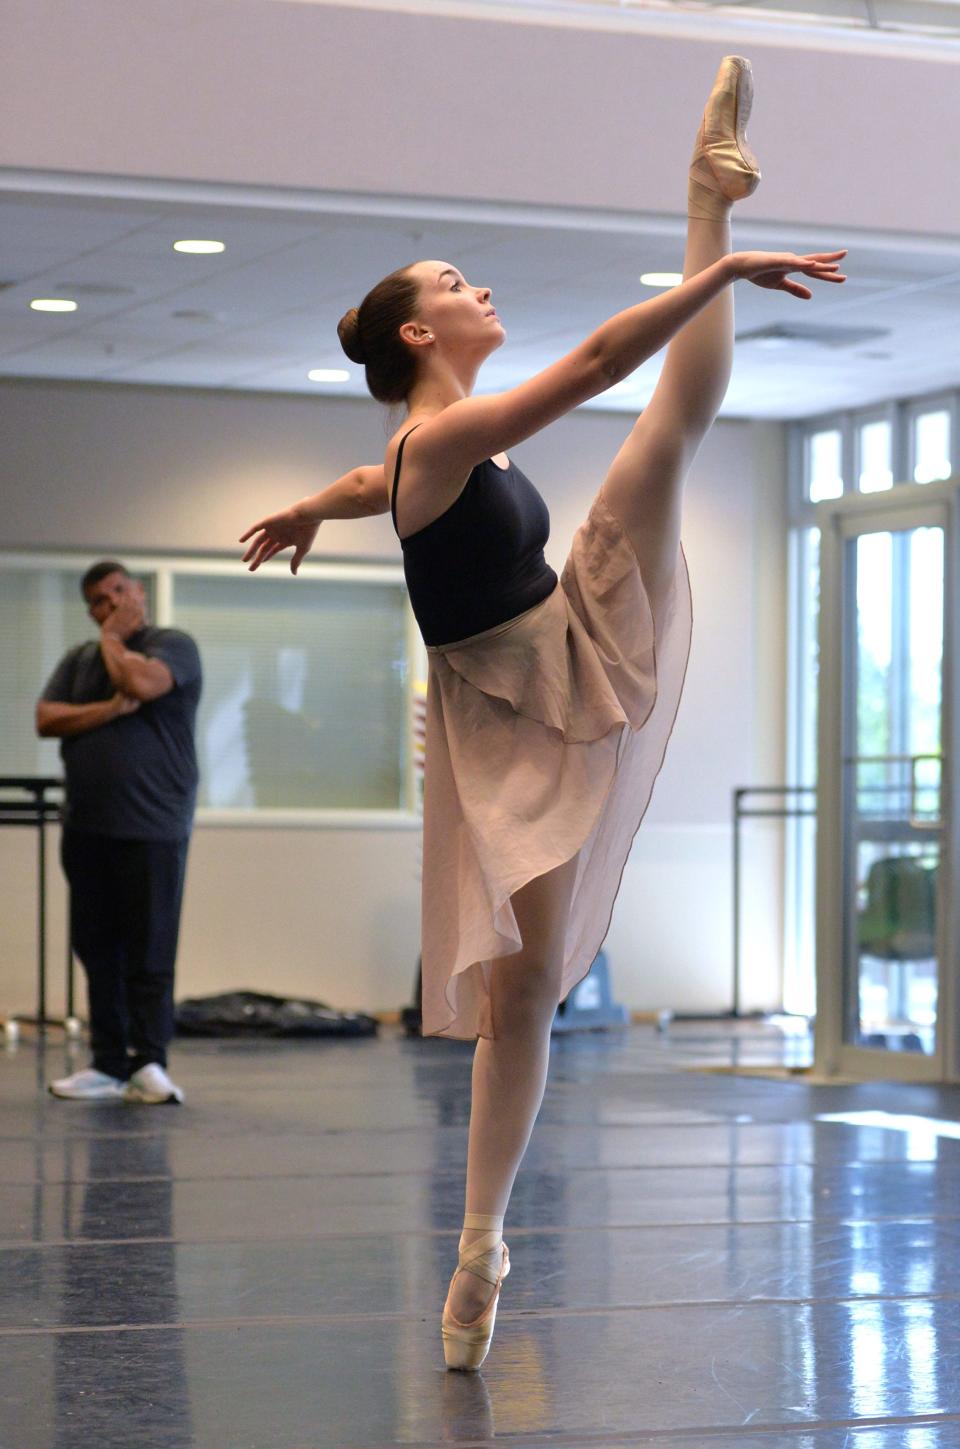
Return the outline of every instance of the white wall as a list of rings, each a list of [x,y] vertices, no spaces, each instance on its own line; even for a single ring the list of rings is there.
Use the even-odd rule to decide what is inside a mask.
[[[785,604],[784,448],[781,426],[733,421],[716,424],[695,465],[689,487],[685,537],[694,590],[695,636],[686,694],[665,767],[627,873],[608,943],[619,997],[635,1008],[721,1009],[729,1002],[730,791],[734,785],[782,778]],[[5,443],[0,460],[0,548],[81,548],[91,553],[189,549],[238,555],[234,540],[251,518],[317,487],[357,460],[374,460],[383,446],[385,414],[369,403],[260,395],[14,381],[0,388]],[[178,972],[180,995],[241,986],[313,994],[342,1007],[394,1008],[408,1000],[417,953],[416,832],[380,830],[230,829],[205,827],[194,833]],[[569,540],[630,424],[624,415],[583,412],[557,424],[515,454],[543,490],[552,510],[551,563],[561,565]],[[33,992],[32,837],[26,832],[0,830],[0,1011],[28,1006]],[[780,928],[775,874],[778,852],[767,850],[752,879],[749,1005],[775,1005],[779,986]],[[325,524],[319,539],[328,557],[398,558],[389,518]],[[59,872],[51,862],[53,976],[61,978],[63,927]]]
[[[260,0],[5,0],[0,65],[0,170],[34,172],[47,188],[92,175],[343,193],[361,208],[368,197],[473,202],[674,215],[680,209],[691,134],[719,54],[739,44],[586,27]],[[779,426],[727,422],[716,427],[690,479],[686,540],[695,590],[695,642],[685,701],[652,809],[634,851],[609,939],[619,995],[634,1007],[717,1008],[729,1002],[729,810],[733,784],[782,781],[785,611],[784,447]],[[383,418],[367,404],[250,395],[11,383],[3,387],[0,546],[102,550],[228,550],[246,521],[382,450]],[[180,989],[190,992],[243,983],[316,993],[338,1004],[387,1007],[405,1000],[416,954],[415,835],[409,833],[200,830],[194,842],[184,926]],[[928,179],[954,175],[956,68],[949,58],[830,51],[773,31],[751,46],[760,92],[750,133],[764,164],[764,184],[743,214],[777,223],[955,235],[954,190]],[[586,413],[567,420],[519,452],[553,506],[555,563],[622,435],[624,420]],[[0,1009],[29,1003],[33,973],[29,834],[0,831]],[[772,1005],[778,993],[777,839],[754,850],[749,882],[746,1005]],[[331,557],[397,557],[388,520],[325,527],[319,545]]]
[[[5,0],[0,55],[0,166],[376,194],[673,213],[683,206],[687,160],[705,89],[723,52],[746,46],[739,30],[723,41],[530,22],[267,0]],[[911,58],[892,48],[870,54],[808,47],[791,27],[748,42],[758,76],[758,101],[750,135],[764,164],[764,185],[741,212],[754,218],[842,227],[862,227],[954,236],[956,228],[954,191],[957,71],[951,56]]]

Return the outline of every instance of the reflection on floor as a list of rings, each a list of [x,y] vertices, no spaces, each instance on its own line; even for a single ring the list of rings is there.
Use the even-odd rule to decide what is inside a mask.
[[[814,1055],[813,1033],[806,1018],[785,1015],[756,1019],[726,1020],[721,1023],[710,1019],[672,1020],[667,1012],[661,1019],[663,1029],[657,1038],[668,1056],[671,1065],[731,1072],[803,1073],[812,1070]]]
[[[480,1376],[446,1374],[440,1353],[439,1311],[453,1263],[460,1216],[470,1055],[466,1045],[399,1038],[315,1046],[187,1043],[173,1057],[188,1103],[180,1109],[57,1103],[42,1085],[65,1068],[65,1048],[24,1043],[0,1056],[4,1106],[0,1179],[0,1443],[4,1449],[374,1449],[387,1445],[618,1449],[625,1445],[702,1449],[954,1449],[960,1442],[960,1142],[948,1132],[871,1115],[848,1122],[816,1119],[849,1111],[960,1122],[960,1090],[911,1086],[832,1087],[701,1073],[690,1068],[800,1051],[766,1026],[685,1023],[558,1040],[544,1109],[507,1223],[513,1262],[490,1357]]]

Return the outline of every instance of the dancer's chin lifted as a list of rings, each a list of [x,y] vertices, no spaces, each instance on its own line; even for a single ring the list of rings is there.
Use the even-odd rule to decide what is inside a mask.
[[[690,165],[688,200],[688,215],[693,218],[722,222],[728,220],[732,203],[751,195],[760,181],[759,164],[749,147],[745,134],[753,99],[751,62],[739,56],[727,56],[721,62],[714,85],[706,105]]]

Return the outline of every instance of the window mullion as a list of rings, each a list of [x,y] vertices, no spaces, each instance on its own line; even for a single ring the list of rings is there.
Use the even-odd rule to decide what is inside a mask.
[[[845,494],[857,491],[857,462],[856,431],[852,414],[846,413],[837,421],[841,436],[841,474],[843,482],[843,490]]]
[[[167,566],[159,566],[155,573],[155,622],[160,627],[174,627],[173,570]]]
[[[893,404],[894,419],[892,453],[892,465],[895,483],[902,483],[911,477],[911,433],[909,411],[906,403],[901,400]]]

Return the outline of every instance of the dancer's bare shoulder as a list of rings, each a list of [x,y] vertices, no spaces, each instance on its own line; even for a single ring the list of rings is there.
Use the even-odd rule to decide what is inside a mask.
[[[417,443],[418,431],[429,426],[437,414],[411,414],[387,445],[384,463],[384,475],[392,499],[400,447],[404,441],[399,480],[396,493],[396,517],[398,534],[402,540],[426,528],[454,504],[468,481],[471,472],[460,469],[448,474],[427,461]]]

